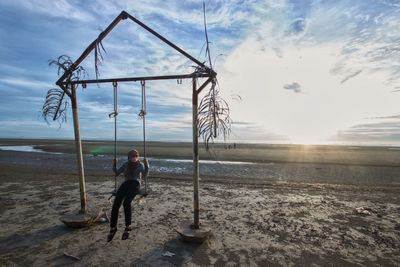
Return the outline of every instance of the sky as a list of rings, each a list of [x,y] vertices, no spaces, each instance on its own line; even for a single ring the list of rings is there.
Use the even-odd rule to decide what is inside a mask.
[[[228,142],[299,143],[309,144],[400,145],[400,30],[400,0],[302,0],[227,1],[205,0],[208,34],[214,70],[218,73],[218,81],[221,94],[230,106],[232,122],[232,131]],[[201,61],[206,61],[202,1],[156,0],[139,1],[15,0],[2,0],[0,7],[0,138],[39,138],[74,139],[71,107],[67,111],[67,122],[60,125],[57,121],[47,124],[41,116],[41,109],[48,89],[56,88],[55,82],[58,78],[57,68],[48,64],[50,60],[65,54],[76,60],[84,50],[111,22],[123,9]],[[106,51],[100,69],[100,78],[182,74],[194,72],[193,63],[129,20],[123,20],[102,42]],[[146,131],[148,140],[175,141],[192,141],[191,80],[175,81],[154,81],[146,83],[147,104]],[[107,115],[113,111],[113,91],[111,83],[78,88],[78,102],[82,139],[114,139],[114,121]],[[118,140],[142,140],[142,121],[137,117],[141,107],[141,94],[140,83],[131,82],[118,85]],[[89,79],[95,79],[93,54],[80,64],[87,70]]]

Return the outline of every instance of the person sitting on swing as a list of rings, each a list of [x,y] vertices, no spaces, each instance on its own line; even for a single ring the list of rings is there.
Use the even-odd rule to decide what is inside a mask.
[[[129,238],[129,233],[132,229],[131,224],[131,218],[132,214],[131,207],[131,203],[135,196],[140,193],[140,183],[141,177],[147,176],[149,172],[149,166],[148,162],[146,158],[143,159],[144,164],[140,162],[139,157],[139,152],[136,150],[131,150],[128,154],[128,161],[123,164],[118,170],[117,167],[117,161],[115,158],[113,161],[113,170],[116,176],[121,175],[119,174],[124,173],[125,180],[120,186],[117,191],[112,208],[110,225],[110,229],[109,233],[107,237],[107,242],[110,242],[113,238],[117,230],[117,225],[119,210],[122,203],[123,203],[125,218],[125,230],[122,236],[122,240],[125,240]]]

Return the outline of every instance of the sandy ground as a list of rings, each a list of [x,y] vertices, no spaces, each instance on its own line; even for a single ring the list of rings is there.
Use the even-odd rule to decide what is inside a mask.
[[[143,203],[133,202],[133,229],[130,240],[121,241],[124,220],[121,208],[118,234],[111,243],[106,243],[108,222],[100,222],[88,228],[72,229],[65,227],[59,220],[61,216],[79,208],[79,190],[74,167],[74,156],[67,154],[61,157],[39,156],[33,153],[11,152],[2,151],[0,158],[0,266],[232,266],[400,266],[400,186],[391,167],[382,167],[381,172],[372,171],[377,166],[364,166],[363,172],[358,172],[359,179],[365,181],[382,176],[382,181],[390,181],[387,185],[354,184],[300,183],[226,177],[204,177],[200,183],[200,220],[203,227],[208,226],[212,231],[211,237],[202,244],[183,243],[175,230],[183,221],[192,221],[193,187],[190,178],[182,176],[158,176],[153,173],[150,186],[152,191]],[[105,170],[94,172],[88,164],[86,189],[90,204],[110,211],[111,205],[107,200],[114,184]],[[340,176],[343,171],[340,165],[332,165],[326,173],[336,173]],[[290,176],[298,172],[285,172],[283,176]],[[319,171],[326,169],[326,165],[317,166]],[[304,173],[308,168],[296,165]]]
[[[121,208],[118,233],[112,243],[105,243],[108,223],[99,223],[86,229],[68,229],[59,220],[60,216],[78,207],[79,192],[76,183],[57,181],[2,183],[0,187],[1,216],[0,241],[0,257],[2,266],[208,266],[400,266],[400,205],[399,190],[394,188],[362,188],[347,186],[308,184],[235,185],[215,183],[203,184],[200,191],[201,197],[200,220],[212,229],[212,236],[202,245],[182,242],[175,230],[181,222],[192,219],[192,186],[190,182],[170,180],[156,180],[151,183],[152,192],[143,203],[134,202],[133,223],[134,229],[129,240],[120,240],[123,227],[123,214]],[[110,204],[106,201],[113,182],[89,182],[87,186],[90,203],[110,210]],[[363,207],[369,208],[369,214],[356,214],[353,209]]]

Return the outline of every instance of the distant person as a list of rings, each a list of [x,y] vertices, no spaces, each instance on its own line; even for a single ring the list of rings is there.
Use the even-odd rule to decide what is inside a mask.
[[[117,225],[119,210],[122,203],[123,203],[125,218],[125,228],[124,232],[122,236],[122,240],[129,239],[129,233],[132,229],[131,222],[132,211],[131,210],[131,203],[135,196],[139,193],[140,187],[140,182],[141,178],[147,176],[149,171],[149,166],[148,162],[146,158],[143,160],[144,164],[140,162],[139,157],[139,152],[136,150],[131,150],[128,154],[128,161],[123,164],[118,170],[117,167],[117,162],[115,158],[113,161],[113,170],[117,176],[124,172],[125,181],[121,184],[116,193],[111,213],[110,229],[107,238],[107,242],[110,242],[113,238],[117,230]]]

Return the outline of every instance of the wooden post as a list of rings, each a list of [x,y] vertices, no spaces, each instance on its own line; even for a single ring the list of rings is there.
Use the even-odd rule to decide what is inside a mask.
[[[85,183],[83,163],[82,147],[80,133],[80,128],[79,123],[78,112],[76,92],[76,88],[74,84],[72,84],[71,87],[71,97],[73,117],[74,129],[75,141],[77,160],[78,165],[79,181],[80,192],[81,206],[81,213],[85,213],[87,210],[87,205],[85,187]]]
[[[199,229],[199,172],[199,155],[198,132],[198,95],[197,91],[196,78],[193,78],[193,84],[192,107],[192,112],[193,120],[192,118],[193,128],[193,173],[194,193],[193,198],[194,196],[194,222],[192,226],[195,229]]]

